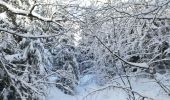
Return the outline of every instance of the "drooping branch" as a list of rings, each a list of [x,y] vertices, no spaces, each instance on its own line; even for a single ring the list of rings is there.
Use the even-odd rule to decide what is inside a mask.
[[[111,51],[97,36],[93,36],[108,50],[112,55],[113,55],[125,63],[135,67],[146,69],[150,68],[149,67],[147,63],[137,63],[129,62],[125,60],[118,55]]]
[[[19,36],[25,38],[46,38],[58,36],[62,35],[67,31],[62,32],[58,34],[50,35],[38,35],[36,36],[32,35],[28,34],[30,35],[24,34],[18,34],[17,32],[8,30],[1,28],[0,27],[0,31],[2,31],[10,34]]]
[[[23,97],[19,89],[17,89],[19,88],[15,86],[16,81],[17,82],[21,83],[23,87],[26,87],[30,89],[34,92],[40,95],[43,93],[41,93],[35,88],[30,84],[26,82],[18,77],[17,77],[11,73],[9,71],[6,67],[6,65],[2,62],[4,61],[0,60],[0,65],[4,70],[9,77],[12,83],[12,84],[20,96],[22,98],[20,99],[24,100],[25,99],[21,99],[24,98]]]

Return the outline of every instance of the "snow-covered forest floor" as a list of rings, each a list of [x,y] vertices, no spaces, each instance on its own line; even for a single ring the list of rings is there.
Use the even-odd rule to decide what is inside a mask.
[[[100,86],[96,84],[93,78],[95,78],[91,75],[87,75],[83,77],[81,77],[79,84],[76,88],[76,94],[73,96],[65,94],[54,85],[54,84],[49,86],[47,95],[46,100],[127,100],[128,96],[128,93],[120,88],[115,88],[111,86],[123,87],[127,87],[125,86],[124,86],[120,78],[120,77],[113,79],[113,82],[104,86]],[[153,98],[153,100],[169,100],[170,98],[164,91],[160,86],[160,85],[156,83],[154,79],[142,78],[142,76],[138,76],[132,75],[132,76],[130,79],[130,80],[132,84],[132,90],[137,92],[142,95],[148,97]],[[157,74],[155,75],[158,80],[164,83],[165,86],[169,86],[170,80],[170,78],[166,78],[169,77],[170,73],[169,73],[165,75]],[[138,100],[145,100],[141,98],[138,97],[140,96],[136,96],[134,97]],[[53,82],[55,78],[54,77],[50,77],[52,83]]]

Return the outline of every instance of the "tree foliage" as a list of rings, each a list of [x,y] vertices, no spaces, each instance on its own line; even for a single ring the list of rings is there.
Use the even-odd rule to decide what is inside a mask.
[[[0,99],[8,100],[24,100],[30,98],[30,100],[35,99],[45,99],[46,91],[49,85],[49,77],[52,76],[58,77],[55,81],[56,87],[68,94],[75,95],[75,87],[78,83],[80,76],[88,74],[94,74],[97,82],[101,85],[111,82],[114,76],[120,76],[135,73],[143,73],[151,75],[156,73],[165,74],[169,71],[170,61],[170,33],[169,0],[110,0],[103,2],[92,1],[89,5],[85,6],[78,0],[74,2],[70,0],[66,1],[56,0],[1,0],[0,3],[0,28],[0,95]],[[132,91],[131,87],[129,81],[129,86]]]

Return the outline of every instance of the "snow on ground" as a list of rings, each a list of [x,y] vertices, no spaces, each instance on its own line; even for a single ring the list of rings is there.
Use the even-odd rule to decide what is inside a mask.
[[[51,86],[48,90],[48,94],[46,100],[127,100],[128,95],[123,90],[119,89],[112,88],[106,89],[105,90],[93,93],[90,95],[86,97],[85,96],[91,92],[102,88],[107,86],[100,86],[96,85],[92,75],[87,75],[83,77],[80,80],[79,84],[76,89],[77,92],[75,96],[72,96],[65,94],[61,91],[54,86],[56,85],[51,85]],[[165,93],[160,87],[160,86],[151,79],[145,78],[132,78],[131,81],[133,90],[136,91],[141,94],[149,97],[154,98],[154,100],[170,100],[170,96],[168,97]],[[166,77],[158,74],[157,77],[160,79],[162,79]],[[118,81],[121,85],[121,80],[116,80],[117,83]],[[114,83],[113,81],[113,85],[117,85]],[[51,78],[54,80],[54,77]],[[167,84],[167,79],[166,82]],[[169,79],[168,82],[170,81]]]

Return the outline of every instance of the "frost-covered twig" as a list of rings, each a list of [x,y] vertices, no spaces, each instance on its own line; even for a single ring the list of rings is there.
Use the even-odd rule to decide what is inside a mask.
[[[163,83],[156,79],[157,78],[152,75],[157,84],[163,89],[165,93],[167,93],[170,97],[170,89],[166,87]]]
[[[148,67],[150,66],[146,63],[137,63],[129,62],[125,60],[118,55],[111,51],[97,36],[93,36],[96,37],[99,42],[113,55],[125,63],[135,67],[146,69],[150,68]]]
[[[21,99],[24,97],[22,96],[20,90],[14,85],[19,82],[20,83],[22,83],[20,84],[24,86],[22,87],[26,87],[36,93],[40,95],[43,93],[41,93],[35,88],[23,80],[17,77],[10,73],[8,69],[6,67],[4,63],[0,60],[0,64],[3,68],[5,72],[6,72],[9,77],[11,81],[14,86],[15,90],[17,91],[20,96]]]
[[[0,1],[0,6],[4,7],[8,10],[15,14],[20,15],[31,17],[37,18],[37,19],[48,22],[52,22],[52,19],[50,18],[46,18],[42,16],[41,16],[33,11],[35,6],[34,6],[28,11],[20,9],[18,9],[7,3],[1,0]]]
[[[124,67],[122,63],[121,62],[122,66],[122,67],[126,77],[124,78],[126,78],[130,89],[132,90],[132,85],[128,76],[125,68]],[[129,91],[130,92],[131,92],[133,100],[135,100],[135,94],[133,92]],[[130,99],[130,94],[129,97]]]
[[[131,92],[137,95],[142,98],[144,99],[142,100],[146,99],[145,98],[150,100],[154,100],[154,98],[149,97],[139,93],[135,91],[125,87],[119,86],[109,85],[111,86],[107,86],[103,88],[99,89],[96,90],[89,93],[81,99],[84,100],[89,96],[95,94],[97,92],[103,91],[107,89],[114,88],[118,89],[122,89],[122,90]]]
[[[16,32],[8,30],[1,28],[0,27],[0,31],[6,32],[10,34],[19,36],[25,38],[46,38],[58,36],[63,35],[64,32],[58,34],[50,35],[38,35],[36,36],[28,34],[19,34]]]
[[[170,59],[159,59],[161,60],[157,60],[150,62],[150,64],[162,62],[166,61],[170,61]]]
[[[154,56],[151,60],[150,59],[148,63],[152,63],[152,61],[153,61],[163,53],[158,53],[160,54],[155,55],[155,58]]]
[[[45,76],[39,79],[34,82],[33,81],[33,85],[43,80],[44,79],[45,79],[53,75],[55,75],[55,74],[60,76],[61,77],[66,77],[68,79],[72,80],[72,75],[68,72],[64,70],[58,70],[55,72],[51,72],[53,73],[48,74]]]
[[[15,81],[15,76],[12,75],[5,66],[3,62],[0,60],[0,64],[3,68],[4,70],[10,78],[12,83],[15,84],[14,79]],[[22,95],[18,88],[15,86],[13,86],[18,93],[21,99],[22,100],[24,100]]]

